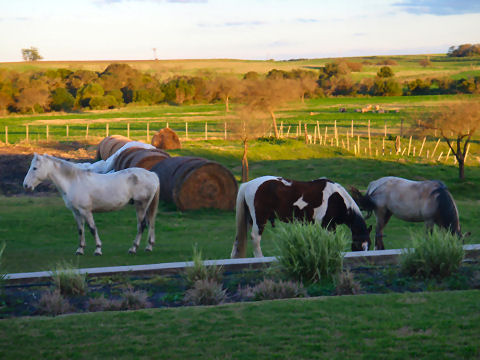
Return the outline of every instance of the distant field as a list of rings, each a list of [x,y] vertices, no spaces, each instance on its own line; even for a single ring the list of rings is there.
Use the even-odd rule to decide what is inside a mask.
[[[325,58],[323,59],[304,59],[288,61],[260,60],[216,59],[170,60],[118,61],[68,61],[64,62],[48,61],[42,61],[34,63],[17,62],[13,63],[0,63],[0,69],[4,68],[19,71],[26,71],[42,69],[65,68],[73,70],[80,69],[87,69],[101,72],[111,63],[125,63],[141,71],[155,73],[164,79],[176,75],[196,75],[208,73],[217,73],[242,75],[250,71],[254,71],[263,74],[273,69],[285,70],[287,71],[298,68],[315,70],[329,62],[335,61],[335,58]],[[398,65],[391,65],[397,78],[404,80],[437,76],[456,76],[467,71],[469,75],[480,75],[480,58],[450,58],[441,54],[427,54],[425,55],[386,56],[374,56],[343,58],[340,59],[355,62],[359,62],[364,64],[362,71],[358,73],[352,73],[355,78],[374,76],[385,60],[389,59],[395,61]],[[424,68],[418,62],[428,56],[433,65]]]

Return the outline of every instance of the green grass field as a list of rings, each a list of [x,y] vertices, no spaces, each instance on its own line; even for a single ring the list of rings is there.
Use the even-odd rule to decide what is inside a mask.
[[[43,317],[0,320],[1,359],[50,359],[57,358],[80,359],[104,358],[127,359],[176,359],[197,358],[220,359],[310,359],[318,358],[341,359],[351,358],[390,359],[420,358],[425,359],[474,359],[480,356],[478,337],[480,323],[479,290],[466,291],[349,296],[241,303],[212,307],[192,307],[69,315],[52,318]]]

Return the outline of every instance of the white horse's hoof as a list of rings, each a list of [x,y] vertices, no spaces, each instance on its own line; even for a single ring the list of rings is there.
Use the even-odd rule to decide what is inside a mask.
[[[129,249],[128,253],[131,254],[136,254],[136,249],[137,248],[133,247]]]
[[[102,254],[102,250],[99,248],[97,248],[94,253],[95,256],[101,256]]]
[[[153,248],[151,245],[149,245],[145,248],[145,252],[152,252]]]
[[[84,255],[84,253],[83,248],[79,248],[77,249],[75,254],[78,255]]]

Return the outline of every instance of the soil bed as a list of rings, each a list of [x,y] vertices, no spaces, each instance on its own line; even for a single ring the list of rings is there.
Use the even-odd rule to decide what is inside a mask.
[[[66,296],[70,308],[68,312],[81,312],[92,311],[91,299],[104,298],[113,303],[119,304],[127,292],[143,293],[145,302],[133,308],[148,307],[157,308],[187,306],[183,299],[188,286],[186,279],[180,273],[171,275],[147,275],[143,276],[119,275],[87,278],[88,288],[86,295]],[[374,294],[396,292],[444,291],[451,290],[480,289],[480,261],[477,259],[464,262],[458,272],[442,280],[413,278],[401,275],[397,266],[359,266],[350,269],[355,279],[360,285],[360,293],[367,294]],[[53,282],[49,281],[13,285],[6,284],[0,296],[0,318],[41,315],[45,313],[40,310],[39,303],[40,298],[54,288]],[[227,296],[225,302],[233,302],[252,301],[256,300],[252,293],[244,290],[258,284],[267,278],[277,281],[286,279],[285,275],[280,272],[275,266],[270,267],[266,266],[262,268],[228,271],[224,272],[222,284]],[[329,296],[338,295],[334,282],[330,280],[305,286],[306,296]],[[126,310],[133,307],[119,307],[110,310]],[[108,310],[103,307],[95,310]]]

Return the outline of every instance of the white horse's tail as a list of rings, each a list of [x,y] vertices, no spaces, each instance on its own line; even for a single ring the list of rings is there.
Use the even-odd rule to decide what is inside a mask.
[[[247,238],[248,226],[248,215],[246,211],[247,210],[245,200],[245,192],[246,184],[242,184],[238,191],[236,202],[236,239],[235,239],[231,255],[231,258],[242,258],[246,257]]]

